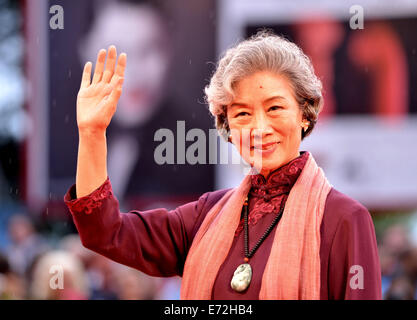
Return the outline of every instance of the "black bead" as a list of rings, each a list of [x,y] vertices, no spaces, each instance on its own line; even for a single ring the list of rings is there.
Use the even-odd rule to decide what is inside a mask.
[[[284,207],[281,208],[279,212],[274,219],[271,224],[266,230],[262,236],[257,242],[250,252],[249,251],[249,244],[248,223],[248,205],[249,204],[245,203],[244,208],[244,243],[245,257],[247,258],[251,258],[262,243],[270,233],[277,223],[278,223],[282,216],[284,209]]]

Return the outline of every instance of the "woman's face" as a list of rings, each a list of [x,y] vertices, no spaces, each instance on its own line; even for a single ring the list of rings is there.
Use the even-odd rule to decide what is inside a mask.
[[[252,74],[237,82],[234,87],[235,97],[231,104],[227,106],[227,117],[231,133],[231,141],[237,148],[244,160],[256,168],[262,174],[266,176],[272,171],[284,165],[299,156],[299,148],[301,140],[301,131],[304,124],[301,110],[296,100],[289,81],[286,77],[265,71]]]

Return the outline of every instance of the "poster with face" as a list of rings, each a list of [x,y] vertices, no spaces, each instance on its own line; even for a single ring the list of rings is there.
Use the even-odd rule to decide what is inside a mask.
[[[66,24],[64,30],[49,30],[49,97],[50,101],[49,124],[49,183],[48,193],[52,193],[52,197],[60,197],[75,181],[77,146],[78,141],[75,109],[82,68],[86,61],[95,62],[98,51],[115,44],[118,54],[125,52],[128,58],[123,91],[115,114],[107,131],[108,154],[107,158],[108,172],[114,191],[119,200],[129,206],[144,208],[150,206],[154,207],[156,203],[172,206],[194,199],[203,193],[213,189],[214,182],[213,165],[184,163],[177,161],[181,155],[176,154],[174,163],[160,164],[155,161],[155,150],[162,142],[154,139],[158,129],[169,129],[176,138],[175,144],[183,143],[186,149],[194,141],[179,141],[182,133],[176,134],[179,129],[187,132],[195,127],[205,131],[213,127],[213,121],[204,102],[203,90],[211,71],[207,62],[215,60],[213,15],[214,1],[202,1],[197,4],[187,0],[181,0],[184,6],[163,1],[77,1],[64,3]]]

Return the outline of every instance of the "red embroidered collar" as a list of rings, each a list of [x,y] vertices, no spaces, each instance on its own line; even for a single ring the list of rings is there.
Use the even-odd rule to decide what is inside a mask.
[[[275,170],[269,174],[267,178],[260,174],[251,176],[252,187],[250,192],[252,196],[259,197],[271,198],[283,193],[289,193],[290,190],[295,183],[303,168],[308,158],[308,152],[303,152],[300,156],[294,159],[285,165]]]
[[[302,152],[300,156],[294,159],[285,165],[275,170],[269,174],[267,178],[260,174],[251,176],[251,182],[252,186],[249,195],[249,208],[248,225],[254,225],[264,216],[269,213],[275,213],[279,211],[282,205],[284,205],[289,193],[299,176],[308,158],[308,152]],[[243,218],[236,230],[235,237],[243,230]]]

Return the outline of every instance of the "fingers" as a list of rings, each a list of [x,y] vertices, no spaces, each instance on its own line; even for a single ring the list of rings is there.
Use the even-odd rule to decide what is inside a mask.
[[[121,53],[123,54],[120,54],[117,64],[117,65],[115,73],[116,74],[121,77],[124,77],[124,73],[126,65],[127,57],[126,53]]]
[[[124,79],[125,78],[119,78],[118,81],[112,91],[108,98],[108,102],[112,104],[112,105],[116,105],[121,95],[122,91],[122,87]]]
[[[108,54],[105,71],[104,72],[102,80],[104,82],[109,83],[113,75],[115,66],[116,64],[117,51],[115,45],[114,47],[113,45],[109,47]]]
[[[92,64],[91,62],[87,62],[84,67],[83,71],[81,84],[81,88],[85,88],[89,86],[91,81],[91,76]]]
[[[120,81],[121,78],[124,78],[124,72],[125,70],[127,57],[125,53],[120,54],[120,55],[118,60],[116,69],[111,80],[111,84],[114,86],[116,86],[117,82]]]
[[[104,68],[105,61],[106,57],[106,51],[105,49],[101,49],[98,54],[97,57],[94,74],[92,82],[92,84],[96,84],[97,83],[101,80]]]
[[[112,45],[108,50],[107,62],[106,59],[106,49],[101,49],[98,53],[93,78],[91,84],[97,84],[100,82],[107,83],[111,83],[114,87],[119,79],[124,77],[124,72],[125,70],[127,57],[125,53],[122,53],[119,57],[116,69],[115,69],[117,57],[117,52],[116,47]],[[91,66],[89,66],[90,70],[90,79],[91,77]],[[84,78],[84,73],[83,78],[84,85],[86,85]],[[90,83],[88,81],[88,86]],[[87,78],[87,74],[85,77]]]

